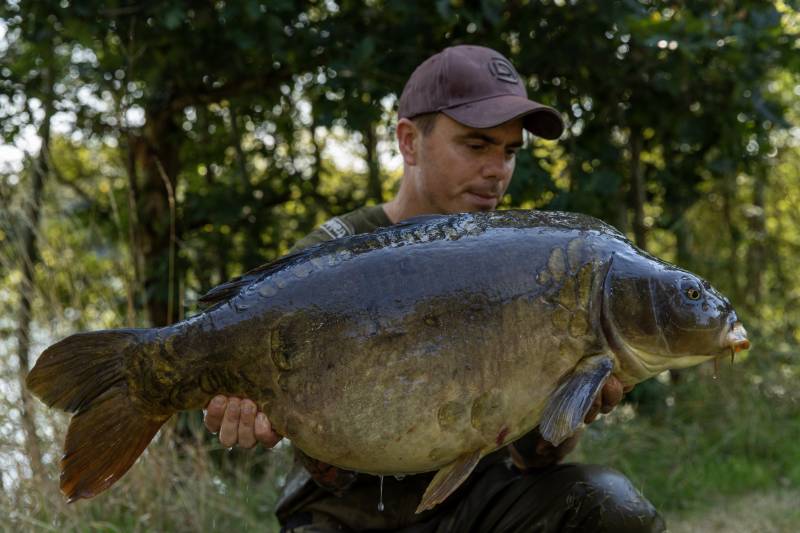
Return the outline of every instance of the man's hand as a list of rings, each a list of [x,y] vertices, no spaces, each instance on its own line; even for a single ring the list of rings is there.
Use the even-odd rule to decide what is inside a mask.
[[[508,447],[514,464],[522,470],[529,468],[541,468],[561,462],[576,446],[582,432],[575,433],[556,447],[541,437],[538,427]],[[587,424],[593,422],[597,417],[599,413],[609,413],[619,404],[625,392],[629,392],[633,387],[624,388],[622,384],[613,374],[607,380],[588,412],[584,420]]]
[[[600,412],[606,414],[612,411],[619,403],[622,399],[625,392],[629,392],[632,388],[625,389],[619,379],[611,374],[606,381],[601,391],[596,397],[583,422],[588,424],[594,421]]]
[[[243,448],[253,448],[258,441],[267,448],[273,448],[283,437],[274,431],[266,415],[257,411],[257,406],[251,400],[219,395],[211,400],[207,406],[204,422],[209,431],[219,434],[220,443],[227,448],[237,445]]]

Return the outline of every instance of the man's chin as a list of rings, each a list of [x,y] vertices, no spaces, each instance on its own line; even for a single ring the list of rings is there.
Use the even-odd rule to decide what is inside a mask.
[[[498,199],[495,197],[489,197],[467,192],[469,193],[465,193],[466,200],[469,207],[468,211],[490,211],[495,209],[498,203]]]

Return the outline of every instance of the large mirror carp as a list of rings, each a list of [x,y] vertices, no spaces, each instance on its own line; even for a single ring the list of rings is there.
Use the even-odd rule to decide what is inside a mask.
[[[91,497],[108,488],[127,471],[165,421],[178,411],[203,408],[215,394],[249,397],[269,416],[274,428],[310,456],[345,469],[380,475],[398,475],[438,470],[417,510],[429,509],[445,499],[467,477],[480,458],[538,426],[543,436],[555,445],[577,431],[607,377],[613,374],[627,387],[670,369],[683,368],[749,348],[747,335],[729,301],[701,278],[640,251],[613,227],[591,217],[568,213],[519,210],[421,217],[371,233],[326,242],[261,267],[213,289],[200,300],[210,308],[173,326],[151,329],[123,329],[75,334],[45,349],[28,378],[28,387],[47,404],[74,413],[67,433],[60,488],[70,500]]]

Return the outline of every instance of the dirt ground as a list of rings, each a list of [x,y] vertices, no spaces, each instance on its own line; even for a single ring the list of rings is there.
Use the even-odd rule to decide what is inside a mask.
[[[711,509],[701,513],[682,515],[666,515],[669,533],[711,533],[715,532],[736,533],[795,533],[800,531],[800,491],[788,490],[762,493],[755,493],[742,497],[723,501]]]

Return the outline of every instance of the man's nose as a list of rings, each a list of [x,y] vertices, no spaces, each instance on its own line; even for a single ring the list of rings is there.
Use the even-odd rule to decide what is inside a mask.
[[[488,153],[482,169],[482,177],[487,179],[502,180],[507,178],[511,169],[511,165],[508,159],[506,158],[504,150],[493,150],[489,155]]]

